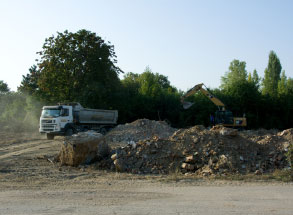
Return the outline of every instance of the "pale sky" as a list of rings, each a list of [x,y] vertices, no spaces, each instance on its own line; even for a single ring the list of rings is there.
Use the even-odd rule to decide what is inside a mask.
[[[0,47],[1,71],[0,79],[7,83],[12,90],[16,90],[22,79],[22,75],[28,74],[28,69],[34,64],[37,57],[36,52],[42,50],[42,46],[46,38],[59,32],[66,30],[73,32],[83,29],[95,32],[104,39],[111,42],[115,47],[119,67],[126,72],[142,73],[148,65],[153,71],[168,76],[172,85],[182,90],[186,90],[197,84],[202,82],[211,87],[219,87],[221,78],[228,69],[230,62],[234,59],[246,61],[248,73],[256,69],[261,77],[267,64],[270,50],[274,50],[280,59],[283,68],[289,77],[293,77],[293,1],[287,0],[213,0],[175,0],[81,0],[52,0],[48,1],[42,0],[0,0]]]

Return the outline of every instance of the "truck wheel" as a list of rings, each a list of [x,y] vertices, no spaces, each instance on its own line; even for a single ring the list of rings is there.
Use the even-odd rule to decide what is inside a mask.
[[[47,133],[47,139],[49,140],[53,140],[54,138],[54,134],[51,134]]]
[[[68,128],[66,131],[65,136],[72,136],[73,134],[73,129],[72,128]]]

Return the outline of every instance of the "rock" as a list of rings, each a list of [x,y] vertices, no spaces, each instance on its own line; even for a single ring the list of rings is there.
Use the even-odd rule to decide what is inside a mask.
[[[111,158],[114,162],[117,158],[117,153],[116,153],[112,155]]]
[[[206,165],[206,166],[203,167],[201,171],[201,175],[206,176],[208,176],[212,174],[213,172],[212,168],[211,170],[210,167]]]
[[[83,132],[85,133],[80,133],[71,137],[66,137],[60,151],[59,158],[62,165],[79,166],[78,165],[91,163],[103,157],[108,155],[109,151],[110,151],[108,146],[102,139],[103,135],[98,133],[94,134],[90,132]]]
[[[288,139],[292,138],[291,139],[292,140],[293,140],[292,137],[293,137],[293,128],[289,128],[291,129],[288,129],[278,133],[277,135],[279,136],[283,136]]]
[[[259,175],[263,174],[263,170],[261,168],[260,170],[256,170],[254,173],[255,175]]]
[[[125,169],[125,164],[122,159],[116,159],[114,162],[114,164],[116,168],[117,171],[120,172],[124,172],[126,168]]]
[[[100,140],[99,141],[97,148],[97,155],[103,158],[108,156],[111,150],[111,149],[107,143],[106,142],[104,138],[103,138]]]
[[[132,146],[132,148],[136,149],[134,148],[136,148],[136,143],[134,141],[131,141],[127,143]]]
[[[182,163],[181,168],[183,169],[190,170],[194,170],[194,165],[186,163]]]
[[[224,127],[220,130],[220,134],[226,136],[237,136],[238,134],[238,133],[237,129],[226,128]]]
[[[194,163],[195,162],[195,158],[192,154],[191,156],[187,156],[185,159],[185,162],[188,163]]]
[[[209,158],[208,165],[210,168],[213,166],[213,162],[211,158]]]

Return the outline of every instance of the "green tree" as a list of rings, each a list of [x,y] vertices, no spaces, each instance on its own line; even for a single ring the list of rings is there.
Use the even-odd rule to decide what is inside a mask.
[[[245,82],[247,79],[246,62],[237,60],[235,58],[230,64],[228,73],[227,71],[224,76],[222,76],[221,80],[221,84],[220,88],[226,91],[229,91],[230,88],[234,86],[232,85],[238,84],[242,82]]]
[[[139,90],[142,95],[147,95],[153,97],[159,96],[162,92],[162,91],[172,87],[171,86],[170,83],[167,77],[159,74],[158,73],[154,74],[148,66],[143,73],[138,77],[138,81],[140,84],[140,88]]]
[[[262,92],[265,96],[267,94],[271,96],[276,96],[278,93],[278,83],[280,79],[280,76],[282,68],[281,64],[279,59],[274,51],[271,51],[269,55],[269,58],[268,65],[264,72],[264,78],[262,83],[263,87]]]
[[[6,93],[10,91],[9,87],[8,87],[7,83],[3,82],[5,81],[0,80],[0,93]]]
[[[283,70],[281,77],[278,83],[278,94],[281,95],[287,94],[287,78],[285,74],[285,71]]]
[[[18,91],[27,93],[30,95],[35,95],[35,96],[39,94],[39,88],[38,83],[40,76],[40,72],[37,67],[38,66],[34,65],[29,69],[29,73],[24,76],[23,74],[21,84],[18,88]]]
[[[27,91],[32,94],[37,94],[39,97],[52,103],[67,101],[78,101],[87,106],[91,107],[108,108],[113,105],[118,94],[120,83],[118,75],[122,71],[115,65],[117,61],[113,46],[94,33],[86,30],[81,30],[75,33],[66,31],[62,33],[57,32],[57,36],[48,37],[45,41],[42,51],[38,52],[40,56],[37,67],[33,66],[28,75],[23,77],[23,80],[19,90]]]
[[[258,89],[260,85],[260,80],[261,80],[256,70],[254,70],[252,76],[250,72],[247,79],[247,80],[249,83],[253,83]]]
[[[222,79],[222,83],[221,87],[222,91],[219,96],[221,96],[224,103],[226,104],[227,108],[233,112],[234,116],[242,116],[245,112],[247,119],[249,128],[254,128],[258,126],[258,122],[260,110],[259,108],[260,100],[260,96],[259,87],[260,79],[255,69],[252,74],[250,72],[247,76],[246,64],[244,61],[234,60],[230,64],[229,70]]]
[[[287,86],[287,91],[292,97],[293,99],[293,78],[288,78],[287,81],[286,88]]]
[[[128,115],[124,118],[128,121],[129,119],[146,118],[156,120],[166,120],[170,121],[174,125],[178,125],[181,105],[180,104],[180,97],[178,92],[176,88],[170,85],[168,77],[157,73],[153,73],[148,66],[142,74],[127,73],[122,81],[124,95],[123,96],[123,105],[121,106],[120,113],[122,113],[122,118],[124,114]]]

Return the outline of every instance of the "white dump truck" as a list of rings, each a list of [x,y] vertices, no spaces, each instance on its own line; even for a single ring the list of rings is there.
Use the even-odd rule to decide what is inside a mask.
[[[47,139],[54,139],[54,136],[69,136],[76,132],[88,130],[95,130],[99,132],[104,134],[110,129],[114,127],[117,123],[118,117],[118,110],[112,110],[90,109],[84,108],[78,103],[68,103],[66,104],[61,104],[54,106],[44,106],[41,113],[40,122],[39,132],[47,134]]]

